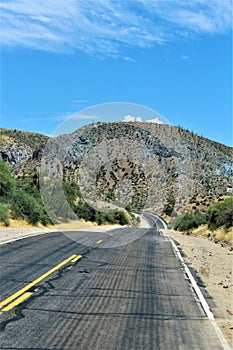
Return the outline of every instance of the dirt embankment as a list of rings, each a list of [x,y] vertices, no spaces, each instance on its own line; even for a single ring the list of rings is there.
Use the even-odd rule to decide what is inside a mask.
[[[212,311],[214,314],[217,322],[232,346],[233,346],[233,268],[233,252],[232,248],[226,246],[222,246],[211,241],[206,238],[202,237],[189,236],[172,230],[163,230],[164,234],[169,236],[175,240],[179,249],[181,249],[185,257],[186,262],[189,263],[190,267],[196,271],[198,275],[202,280],[208,293],[213,299],[210,306]]]

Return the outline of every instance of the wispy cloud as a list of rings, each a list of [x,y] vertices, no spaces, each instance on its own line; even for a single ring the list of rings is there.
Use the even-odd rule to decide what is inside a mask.
[[[57,114],[49,116],[44,116],[32,117],[24,118],[19,121],[23,122],[40,121],[54,121],[56,122],[63,121],[72,116],[74,114],[70,112],[64,112],[66,113]]]
[[[189,60],[189,56],[186,55],[182,55],[181,58],[183,60]]]
[[[95,115],[91,115],[79,112],[77,113],[76,113],[67,112],[58,114],[60,113],[54,115],[41,117],[30,117],[21,119],[21,122],[41,121],[51,121],[60,122],[68,120],[72,121],[75,120],[92,120],[99,119],[99,116]]]
[[[143,48],[148,48],[156,43],[161,44],[179,38],[192,36],[201,33],[223,33],[229,31],[232,26],[232,7],[231,0],[191,0],[187,1],[179,0],[168,0],[158,1],[138,0],[125,2],[112,0],[102,0],[98,1],[88,0],[68,0],[64,1],[50,0],[43,1],[33,0],[5,0],[0,3],[1,17],[1,44],[12,47],[25,47],[42,50],[58,52],[67,52],[78,49],[93,55],[99,54],[104,55],[118,56],[124,48],[132,46]],[[130,60],[130,56],[124,56],[124,60]]]
[[[134,63],[136,62],[134,59],[128,56],[125,56],[124,59],[126,61]]]
[[[72,103],[79,104],[87,103],[89,101],[87,100],[82,99],[84,100],[80,99],[79,99],[77,100],[72,100]]]
[[[89,114],[81,113],[80,112],[71,116],[70,117],[69,119],[72,120],[95,120],[100,118],[99,116],[95,115],[87,115]]]

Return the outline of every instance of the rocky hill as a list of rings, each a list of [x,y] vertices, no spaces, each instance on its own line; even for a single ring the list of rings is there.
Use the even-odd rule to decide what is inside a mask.
[[[29,160],[31,160],[39,156],[38,154],[46,143],[48,141],[49,137],[37,133],[15,130],[0,128],[0,154],[3,160],[7,162],[13,166],[18,166]]]
[[[196,195],[201,197],[226,194],[227,185],[232,183],[232,149],[224,145],[193,134],[181,128],[162,124],[117,122],[119,123],[101,123],[91,124],[81,128],[71,134],[67,134],[51,139],[42,135],[4,129],[0,129],[1,140],[0,151],[3,159],[11,164],[15,176],[35,175],[38,171],[45,176],[78,184],[83,196],[89,203],[98,207],[109,206],[122,207],[131,206],[135,208],[142,208],[161,213],[165,212],[169,215],[173,211],[177,212],[191,201]]]

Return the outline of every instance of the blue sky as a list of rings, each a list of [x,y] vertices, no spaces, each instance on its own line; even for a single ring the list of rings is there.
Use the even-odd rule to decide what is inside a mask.
[[[231,56],[232,4],[231,0],[176,0],[170,1],[164,0],[112,1],[68,0],[64,1],[50,0],[22,0],[12,1],[4,0],[0,2],[1,18],[1,126],[50,134],[69,116],[93,105],[111,102],[124,102],[142,105],[156,111],[163,116],[173,125],[180,125],[206,137],[228,145],[232,144],[232,89]],[[126,104],[125,115],[132,114]],[[109,115],[109,121],[117,119],[113,116]],[[90,123],[91,117],[85,121]]]

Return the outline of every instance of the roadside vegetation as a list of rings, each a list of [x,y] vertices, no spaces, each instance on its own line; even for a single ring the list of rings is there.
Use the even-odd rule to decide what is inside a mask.
[[[175,230],[186,232],[188,234],[192,234],[190,233],[205,235],[211,238],[216,241],[233,244],[233,196],[212,204],[206,209],[205,213],[199,213],[197,209],[195,213],[187,213],[183,215],[179,216],[173,221],[172,225]]]
[[[25,177],[19,180],[15,179],[11,174],[11,171],[8,165],[0,158],[0,221],[7,226],[11,225],[10,224],[10,218],[14,219],[21,218],[25,220],[29,223],[33,225],[40,223],[44,225],[47,225],[51,223],[49,218],[46,213],[41,199],[40,194],[38,187],[36,183],[34,183],[35,179],[29,177]]]
[[[23,176],[17,179],[12,176],[10,167],[0,158],[0,222],[6,226],[10,226],[10,219],[24,219],[30,224],[35,225],[39,223],[46,226],[52,223],[44,208],[40,193],[38,179],[36,175],[32,176]],[[84,201],[78,188],[77,184],[73,183],[63,182],[63,188],[67,201],[79,219],[95,222],[99,225],[105,224],[107,223],[124,225],[129,224],[132,214],[126,211],[118,211],[106,213],[95,210]],[[61,221],[69,221],[69,218],[62,217],[63,214],[61,209],[59,217]]]

